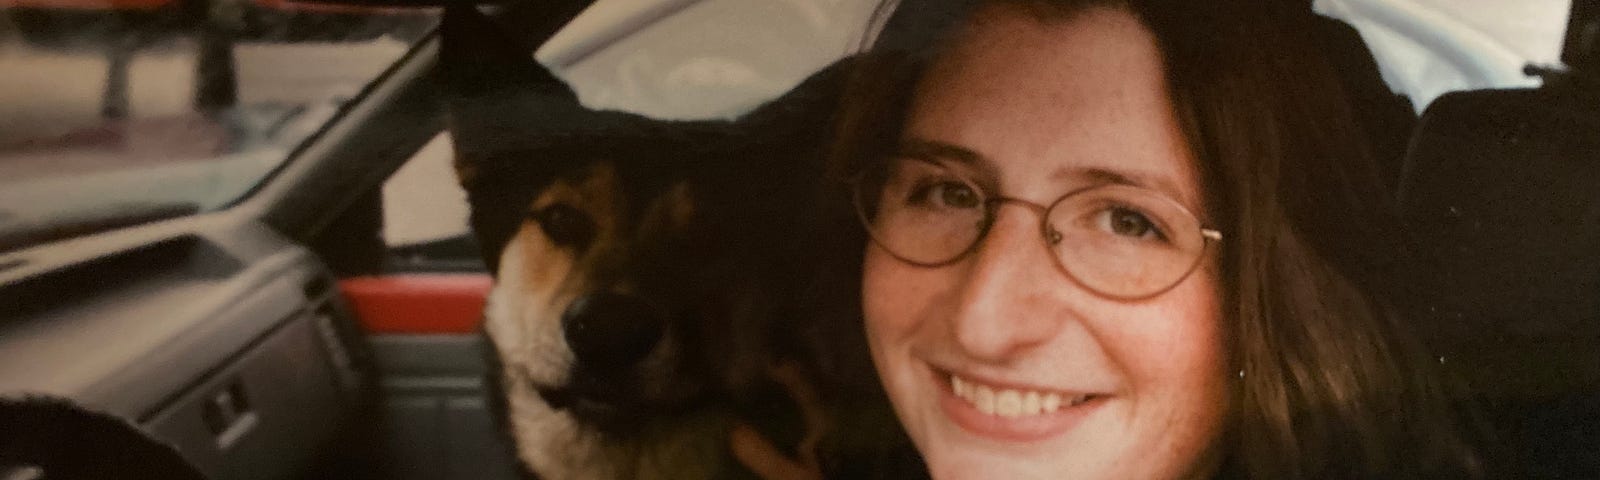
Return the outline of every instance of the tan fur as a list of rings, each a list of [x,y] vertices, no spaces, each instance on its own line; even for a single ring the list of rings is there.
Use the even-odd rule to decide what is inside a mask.
[[[622,214],[618,205],[614,170],[609,164],[601,163],[593,166],[580,182],[574,183],[559,181],[542,192],[530,205],[528,211],[537,211],[558,203],[565,203],[585,212],[597,223],[597,235],[594,248],[590,248],[582,258],[574,258],[571,253],[552,245],[535,222],[525,221],[517,237],[528,237],[550,255],[557,255],[569,261],[569,267],[580,271],[591,271],[598,253],[613,248],[617,240],[618,216]],[[537,276],[538,285],[554,286],[564,291],[579,291],[589,287],[586,276],[570,275],[571,269]],[[522,268],[533,272],[544,268],[541,263],[547,258],[531,257],[520,265],[502,260],[501,268]]]

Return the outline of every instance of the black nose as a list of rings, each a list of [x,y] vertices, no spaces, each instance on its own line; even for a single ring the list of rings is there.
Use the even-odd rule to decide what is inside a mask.
[[[651,352],[662,337],[664,320],[661,312],[638,297],[612,293],[599,293],[579,297],[565,310],[562,320],[564,335],[579,364],[584,367],[603,370],[627,367],[640,361]]]

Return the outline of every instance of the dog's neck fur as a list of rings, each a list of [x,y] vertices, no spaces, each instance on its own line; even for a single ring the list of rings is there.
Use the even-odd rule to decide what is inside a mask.
[[[724,456],[727,446],[723,434],[734,419],[724,416],[706,414],[679,419],[674,426],[656,428],[626,442],[610,439],[582,425],[569,413],[553,409],[539,397],[525,380],[509,374],[503,380],[507,394],[508,418],[516,440],[516,453],[519,459],[542,478],[584,480],[610,480],[626,478],[642,480],[692,478],[715,478],[721,463],[707,460]]]

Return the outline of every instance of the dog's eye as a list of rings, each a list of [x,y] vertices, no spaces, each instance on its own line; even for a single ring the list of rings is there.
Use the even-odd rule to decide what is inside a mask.
[[[579,248],[586,247],[593,239],[596,229],[594,222],[584,213],[576,208],[562,203],[555,203],[530,213],[530,217],[538,223],[549,239],[560,246]]]

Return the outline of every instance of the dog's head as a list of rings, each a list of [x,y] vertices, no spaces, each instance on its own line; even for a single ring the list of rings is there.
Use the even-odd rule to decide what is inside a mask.
[[[532,59],[528,40],[512,37],[471,8],[451,7],[443,24],[442,72],[449,89],[450,122],[457,154],[457,171],[472,208],[471,223],[497,280],[486,314],[486,328],[498,352],[509,387],[536,390],[538,406],[601,438],[623,442],[660,423],[710,410],[733,410],[731,403],[763,394],[765,368],[785,350],[785,330],[795,314],[795,295],[805,288],[818,238],[810,220],[821,172],[820,156],[833,100],[843,79],[838,68],[816,75],[782,98],[735,121],[661,121],[623,112],[590,110],[579,105],[572,90]],[[549,34],[535,32],[535,45]]]

